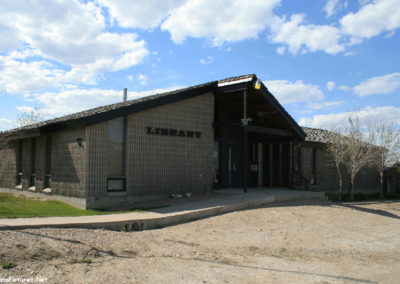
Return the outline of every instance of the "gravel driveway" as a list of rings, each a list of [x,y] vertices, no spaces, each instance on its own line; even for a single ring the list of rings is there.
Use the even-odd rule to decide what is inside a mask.
[[[273,204],[265,207],[231,213],[170,227],[140,232],[117,232],[102,230],[72,229],[37,229],[10,231],[0,231],[0,263],[10,261],[18,266],[11,269],[0,269],[0,279],[30,279],[37,282],[58,283],[253,283],[399,283],[400,275],[400,202],[344,205],[312,201],[305,202]]]

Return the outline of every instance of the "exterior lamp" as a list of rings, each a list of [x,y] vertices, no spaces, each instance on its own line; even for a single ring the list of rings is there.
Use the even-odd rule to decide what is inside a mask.
[[[261,88],[261,84],[260,79],[257,79],[255,83],[254,84],[254,89],[259,90]]]
[[[76,141],[80,148],[81,146],[82,148],[82,138],[78,137],[77,139],[76,137]]]

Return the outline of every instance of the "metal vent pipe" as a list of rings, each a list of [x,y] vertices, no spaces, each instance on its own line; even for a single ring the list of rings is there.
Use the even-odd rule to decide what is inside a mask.
[[[126,102],[127,100],[127,88],[124,88],[123,97],[123,102]]]

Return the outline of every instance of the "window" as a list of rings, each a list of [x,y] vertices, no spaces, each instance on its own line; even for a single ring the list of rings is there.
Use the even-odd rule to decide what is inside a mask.
[[[301,154],[301,147],[298,147],[297,150],[297,170],[300,174],[301,172],[301,157],[302,159]]]
[[[35,185],[36,177],[35,170],[36,152],[36,142],[35,138],[31,138],[31,160],[30,158],[31,173],[30,178],[29,187],[34,187]]]
[[[52,138],[51,136],[47,136],[46,139],[46,154],[45,171],[44,188],[51,188],[51,152]]]
[[[125,121],[124,117],[120,117],[109,121],[108,128],[108,168],[107,191],[125,191],[125,161],[124,157],[125,147]]]
[[[316,184],[317,167],[317,148],[312,148],[312,170],[311,184]]]
[[[316,171],[317,171],[316,167],[317,161],[317,150],[318,149],[314,148],[312,150],[312,175],[315,176],[316,176]]]
[[[16,185],[18,186],[22,186],[22,140],[20,140],[18,141],[17,152],[17,164],[16,166],[17,170],[17,174]]]
[[[219,141],[214,141],[214,150],[213,154],[214,172],[214,183],[217,184],[219,183],[219,149],[220,145]]]

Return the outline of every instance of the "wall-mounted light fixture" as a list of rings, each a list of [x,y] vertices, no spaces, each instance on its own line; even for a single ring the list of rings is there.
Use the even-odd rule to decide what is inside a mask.
[[[258,78],[254,84],[254,89],[259,90],[261,87],[261,82]]]
[[[76,141],[80,148],[81,146],[82,148],[82,138],[78,137],[77,139],[76,137]]]

